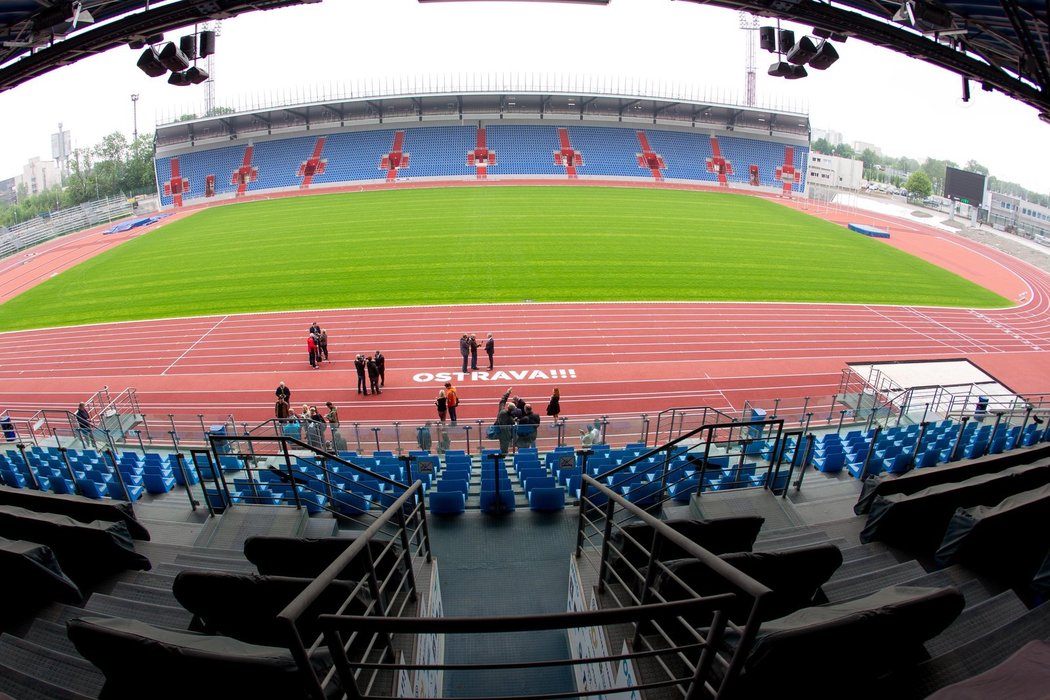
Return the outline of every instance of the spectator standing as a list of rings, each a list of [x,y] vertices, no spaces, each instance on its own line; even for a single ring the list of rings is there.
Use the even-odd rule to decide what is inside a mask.
[[[290,405],[290,389],[286,386],[285,382],[281,381],[275,390],[275,394],[279,400],[282,398]]]
[[[485,342],[484,348],[489,360],[489,365],[488,369],[491,371],[494,367],[494,341],[492,333],[489,333]]]
[[[307,344],[309,360],[310,365],[314,368],[318,368],[317,359],[317,345],[314,334],[309,334],[307,340]]]
[[[457,390],[452,386],[450,382],[446,382],[444,386],[446,395],[448,412],[450,419],[453,424],[457,422],[457,408],[459,403]]]
[[[551,398],[546,408],[545,413],[549,416],[551,416],[553,420],[557,421],[560,413],[560,391],[558,387],[554,387]]]
[[[379,387],[379,374],[378,367],[373,357],[369,357],[367,360],[367,371],[371,389],[374,394],[381,394],[382,392]]]
[[[316,337],[320,336],[322,329],[316,321],[311,324],[308,332]]]
[[[77,432],[82,443],[86,448],[89,438],[93,445],[94,440],[92,431],[93,427],[90,414],[84,403],[80,402],[76,411],[77,427]]]
[[[278,421],[284,421],[290,417],[290,406],[287,400],[282,396],[278,395],[275,405],[275,416]]]
[[[310,406],[308,420],[308,443],[316,449],[323,449],[325,440],[325,419],[319,412],[316,406]]]
[[[519,420],[517,445],[517,449],[535,447],[539,426],[541,420],[539,415],[533,412],[531,404],[525,404],[523,415]]]
[[[305,441],[310,445],[312,420],[311,421],[309,406],[303,403],[301,411],[296,417],[298,420],[301,431],[300,435],[300,439]]]
[[[504,393],[501,397],[498,403],[497,413],[503,409],[507,403],[512,393],[513,387],[509,387]]]
[[[339,418],[338,411],[331,401],[327,401],[326,404],[328,411],[325,417],[327,421],[331,435],[332,451],[337,452],[345,450],[346,444],[339,430],[340,423]]]
[[[460,339],[459,344],[460,351],[462,358],[462,372],[466,374],[469,354],[469,337],[467,334],[463,334]]]
[[[437,412],[440,422],[445,422],[447,413],[447,397],[445,389],[440,389],[435,402]]]
[[[323,358],[324,362],[329,360],[328,345],[328,337],[326,329],[321,328],[319,332],[318,339],[318,358],[319,362]]]
[[[379,373],[380,387],[385,387],[385,358],[381,352],[378,349],[375,353],[374,358]]]
[[[470,353],[471,363],[471,370],[477,370],[477,363],[478,349],[479,345],[475,335],[470,333],[468,340],[468,345]]]
[[[511,413],[511,406],[513,405],[508,402],[498,413],[495,423],[498,429],[498,437],[501,453],[508,454],[515,431],[515,420]]]
[[[366,381],[366,362],[363,354],[358,354],[355,359],[354,363],[358,378],[357,393],[361,394],[368,395],[368,391]]]

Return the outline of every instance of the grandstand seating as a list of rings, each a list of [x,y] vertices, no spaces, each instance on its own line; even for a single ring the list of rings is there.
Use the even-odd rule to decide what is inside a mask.
[[[175,196],[165,185],[171,179],[176,158],[179,176],[189,187],[179,195],[183,204],[205,201],[205,183],[214,179],[214,197],[233,197],[246,193],[386,181],[389,173],[382,166],[401,133],[401,152],[411,157],[395,170],[398,179],[475,179],[477,169],[467,161],[477,144],[478,126],[418,126],[396,130],[385,128],[352,130],[319,136],[289,136],[209,148],[156,158],[162,206],[172,206]],[[664,179],[718,184],[718,175],[708,170],[707,162],[711,155],[711,134],[691,131],[640,130],[616,126],[504,124],[485,124],[484,129],[488,150],[499,155],[497,161],[486,166],[487,176],[522,177],[567,177],[567,166],[557,163],[555,155],[563,150],[558,131],[563,131],[580,159],[572,168],[577,177],[652,179],[652,171],[638,162],[643,139],[666,166],[660,170]],[[749,165],[757,165],[761,187],[780,188],[776,170],[784,165],[786,146],[776,141],[725,135],[718,137],[722,158],[734,164],[729,184],[750,187]],[[798,193],[804,190],[808,148],[793,146],[793,165],[800,181],[790,187]],[[320,147],[320,167],[311,175],[304,174],[303,167]]]

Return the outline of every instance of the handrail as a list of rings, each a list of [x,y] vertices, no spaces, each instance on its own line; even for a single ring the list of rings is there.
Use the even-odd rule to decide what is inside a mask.
[[[651,526],[656,533],[697,558],[734,591],[708,596],[692,595],[680,600],[659,600],[597,610],[505,616],[447,617],[396,616],[324,613],[317,618],[338,678],[349,697],[373,697],[359,685],[367,680],[358,671],[417,672],[450,670],[467,671],[570,667],[598,663],[628,663],[652,658],[659,668],[659,675],[633,681],[624,679],[622,687],[603,689],[608,692],[679,687],[687,698],[712,687],[716,698],[727,697],[755,638],[768,589],[588,476],[588,486],[604,494],[610,502]],[[693,639],[664,646],[646,642],[625,652],[585,658],[562,657],[537,661],[502,660],[494,663],[431,663],[418,659],[398,659],[392,654],[354,653],[349,640],[357,634],[389,639],[396,634],[506,634],[543,630],[563,630],[629,624],[637,631],[644,625],[670,622],[685,624],[692,631]],[[288,634],[289,648],[309,684],[310,692],[319,698],[327,685],[335,680],[331,670],[322,679],[309,662],[318,647],[305,644],[296,630],[297,621],[357,557],[369,555],[369,543],[394,517],[399,519],[414,494],[406,492],[356,539],[277,616]],[[724,611],[743,596],[751,612],[742,626],[729,620]],[[594,689],[552,694],[506,695],[511,698],[589,697]],[[721,641],[730,626],[737,635],[731,648],[721,649]],[[694,628],[689,621],[703,612],[711,622],[702,629]],[[715,663],[719,663],[717,676],[710,675]],[[674,669],[661,659],[674,659]],[[421,488],[421,482],[415,482],[412,489]],[[340,609],[349,606],[349,597]]]
[[[654,434],[654,441],[658,443],[660,439],[661,422],[666,414],[670,414],[669,419],[670,424],[667,428],[668,432],[668,441],[675,428],[675,418],[680,416],[683,421],[686,415],[685,411],[693,411],[702,410],[702,414],[701,423],[707,423],[707,416],[709,412],[722,417],[731,422],[737,419],[727,413],[709,406],[688,406],[686,407],[674,407],[662,410],[657,415],[657,422]]]

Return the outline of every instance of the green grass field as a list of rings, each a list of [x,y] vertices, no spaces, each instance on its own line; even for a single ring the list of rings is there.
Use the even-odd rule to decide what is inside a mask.
[[[1001,308],[1010,302],[984,288],[877,241],[769,201],[719,193],[588,187],[488,187],[369,192],[281,199],[212,208],[123,244],[0,305],[0,330],[193,315],[341,307],[537,301],[714,300],[869,303]]]

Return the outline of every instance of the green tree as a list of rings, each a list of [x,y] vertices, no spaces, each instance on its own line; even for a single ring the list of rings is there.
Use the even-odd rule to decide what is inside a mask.
[[[826,154],[832,154],[834,149],[834,148],[826,138],[819,138],[811,144],[812,149],[819,153]]]
[[[860,158],[864,163],[864,169],[872,169],[877,165],[881,164],[878,155],[871,149],[866,149],[860,154]]]
[[[844,158],[849,158],[851,159],[855,157],[855,153],[853,148],[847,144],[843,143],[834,147],[833,151],[833,155]]]
[[[963,166],[964,170],[981,174],[987,177],[989,174],[989,169],[976,161],[971,159]]]
[[[930,196],[933,190],[933,186],[929,175],[923,170],[915,170],[909,177],[904,187],[915,196],[924,198]]]

